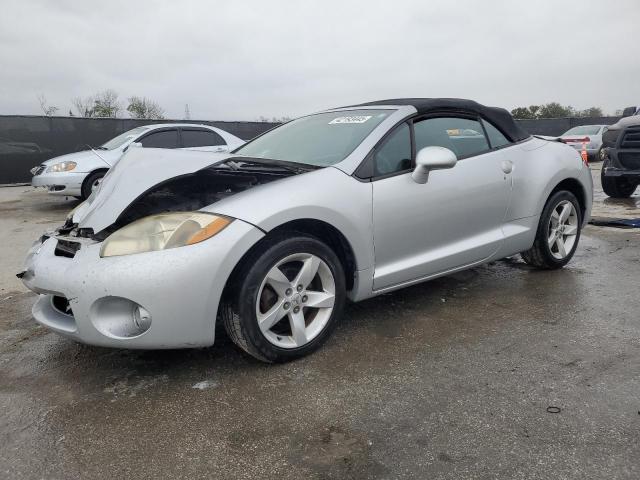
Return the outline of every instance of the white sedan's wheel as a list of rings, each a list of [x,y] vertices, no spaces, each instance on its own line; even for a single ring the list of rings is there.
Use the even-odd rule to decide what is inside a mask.
[[[95,179],[91,185],[91,193],[95,192],[99,186],[102,180],[102,177]]]
[[[569,200],[563,200],[553,209],[548,226],[548,243],[550,251],[554,258],[562,261],[572,251],[575,243],[579,227],[578,213],[574,205]]]
[[[300,253],[286,256],[270,269],[260,287],[256,303],[256,315],[260,329],[267,339],[276,346],[283,348],[293,348],[302,347],[312,340],[323,330],[332,314],[335,300],[335,281],[331,271],[325,262],[315,255],[307,253]]]

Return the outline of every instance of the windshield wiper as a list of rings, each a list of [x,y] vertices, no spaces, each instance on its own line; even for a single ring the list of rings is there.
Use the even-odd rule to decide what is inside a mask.
[[[235,170],[243,169],[244,165],[256,167],[256,166],[272,170],[276,169],[290,171],[296,173],[304,173],[321,168],[320,166],[304,164],[279,160],[261,158],[247,157],[243,157],[242,156],[229,158],[221,163],[225,164]]]

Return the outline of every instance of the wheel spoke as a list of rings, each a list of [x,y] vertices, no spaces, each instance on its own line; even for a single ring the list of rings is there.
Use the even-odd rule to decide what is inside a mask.
[[[284,300],[281,300],[274,305],[269,311],[263,314],[261,313],[258,314],[258,320],[261,330],[265,332],[271,328],[281,319],[285,316],[286,312],[283,307],[284,303]]]
[[[298,313],[290,312],[288,316],[289,316],[290,325],[293,339],[296,345],[297,346],[301,346],[307,343],[306,326],[305,319],[301,308],[301,310]]]
[[[334,306],[335,299],[335,295],[330,293],[325,292],[311,291],[307,291],[306,295],[308,298],[304,306],[315,308],[329,308]]]
[[[557,211],[557,210],[554,209],[551,216],[551,224],[553,228],[557,227],[559,222],[559,219],[560,217]]]
[[[569,224],[565,226],[564,233],[565,236],[572,236],[577,234],[577,230],[578,230],[577,226],[571,225]]]
[[[267,274],[266,283],[271,286],[278,295],[281,298],[285,296],[285,291],[292,286],[287,278],[281,270],[277,267],[273,267]]]
[[[560,223],[565,223],[569,217],[572,209],[572,207],[570,203],[565,203],[560,214],[560,218],[559,219]]]
[[[555,243],[557,235],[557,231],[554,229],[550,234],[548,238],[548,244],[550,247]]]
[[[305,288],[309,285],[315,276],[318,270],[320,262],[319,258],[315,256],[311,256],[304,261],[300,271],[296,277],[295,281],[292,283],[296,286],[301,285]]]
[[[566,251],[565,247],[564,240],[561,235],[557,238],[555,243],[558,249],[558,253],[563,259],[566,255]]]

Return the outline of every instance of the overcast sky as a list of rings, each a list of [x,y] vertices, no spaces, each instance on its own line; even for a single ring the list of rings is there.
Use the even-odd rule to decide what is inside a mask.
[[[231,1],[3,0],[0,19],[0,114],[40,114],[37,95],[41,93],[65,115],[71,107],[71,99],[108,88],[116,90],[123,101],[131,95],[147,96],[160,103],[169,118],[182,118],[187,102],[193,119],[254,120],[261,116],[295,116],[315,110],[376,99],[413,96],[430,97],[464,97],[507,108],[556,101],[579,108],[599,105],[607,112],[640,103],[640,0],[433,1],[407,0]]]

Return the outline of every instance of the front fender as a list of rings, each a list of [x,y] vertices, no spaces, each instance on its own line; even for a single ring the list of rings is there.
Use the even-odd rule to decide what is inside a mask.
[[[237,218],[256,226],[262,230],[268,232],[288,222],[305,219],[319,220],[333,226],[343,234],[354,252],[357,270],[363,270],[374,266],[372,215],[372,188],[370,182],[361,182],[335,168],[330,167],[294,176],[254,188],[218,202],[204,209],[211,212]]]

